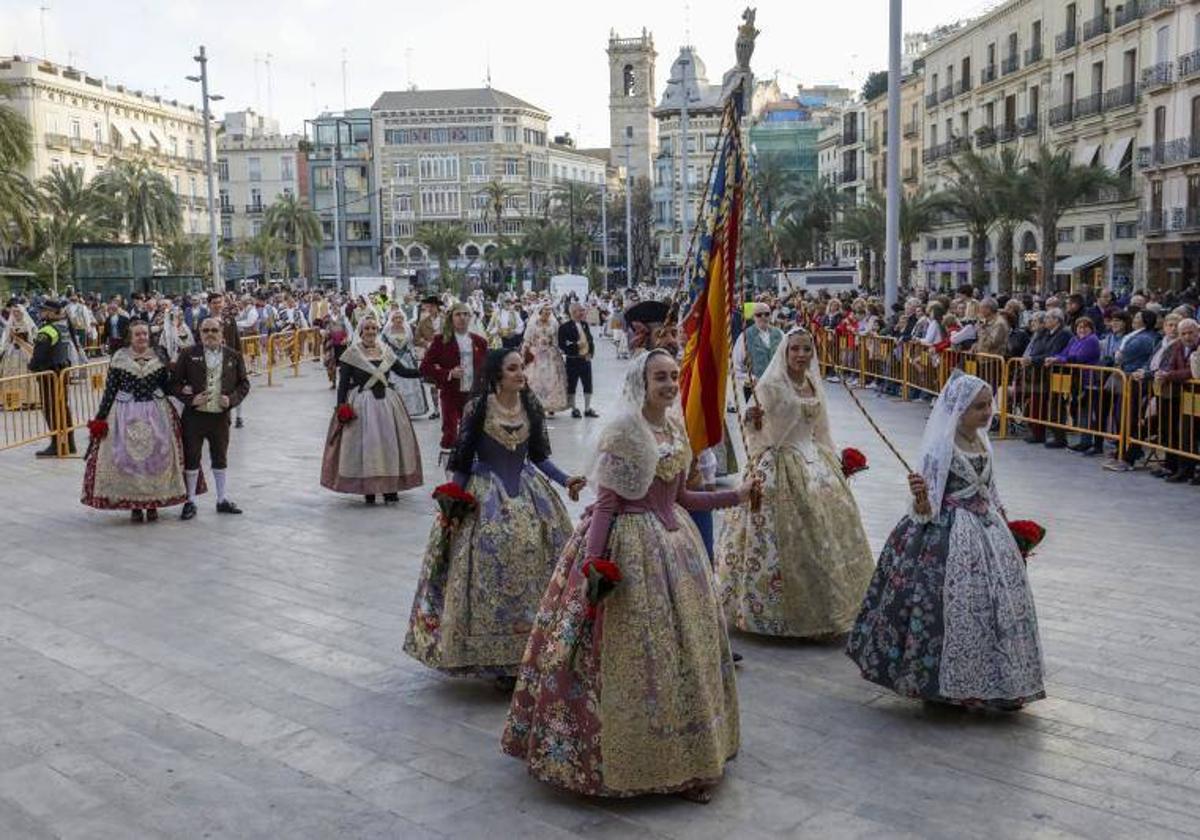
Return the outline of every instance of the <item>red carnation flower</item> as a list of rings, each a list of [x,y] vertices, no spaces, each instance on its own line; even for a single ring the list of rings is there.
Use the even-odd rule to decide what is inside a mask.
[[[446,482],[436,487],[433,492],[433,497],[440,501],[456,502],[474,506],[476,502],[475,496],[452,482]]]
[[[1038,546],[1045,539],[1046,529],[1036,522],[1029,520],[1016,520],[1008,523],[1010,531],[1023,557],[1027,560]]]
[[[590,577],[590,572],[594,570],[605,580],[611,583],[616,583],[621,581],[622,577],[621,572],[618,566],[610,560],[602,558],[591,558],[585,562],[582,570],[585,576]]]
[[[336,415],[338,422],[344,424],[356,419],[356,414],[354,410],[349,404],[343,403],[336,408]]]
[[[866,456],[860,451],[854,448],[847,447],[841,451],[841,466],[844,476],[848,478],[857,473],[868,469],[868,462]]]
[[[107,435],[109,427],[106,419],[96,418],[88,421],[87,426],[90,437],[98,439],[103,438]]]

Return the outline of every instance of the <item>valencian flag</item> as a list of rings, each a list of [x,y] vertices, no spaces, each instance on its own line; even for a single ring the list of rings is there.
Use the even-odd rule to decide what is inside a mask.
[[[740,241],[740,223],[743,211],[742,150],[738,128],[737,102],[742,98],[736,93],[729,97],[723,118],[720,151],[712,172],[707,204],[702,218],[706,223],[698,243],[688,285],[691,300],[683,324],[685,343],[680,381],[685,423],[692,450],[696,453],[720,443],[723,437],[727,382],[730,362],[731,332]]]

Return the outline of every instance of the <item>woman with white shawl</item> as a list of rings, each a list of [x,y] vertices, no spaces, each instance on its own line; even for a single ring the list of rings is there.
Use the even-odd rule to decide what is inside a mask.
[[[321,485],[336,492],[364,495],[367,505],[374,505],[378,494],[382,493],[385,503],[398,502],[398,492],[423,484],[420,452],[412,424],[401,397],[389,380],[389,374],[410,378],[418,377],[416,369],[404,366],[389,345],[380,339],[380,326],[376,317],[368,315],[360,321],[356,339],[342,355],[338,364],[338,400],[329,427],[322,464]]]
[[[419,364],[415,354],[412,339],[412,333],[402,308],[396,307],[390,311],[390,315],[382,333],[383,340],[390,345],[402,364],[415,370]],[[425,415],[429,409],[424,386],[420,379],[401,376],[393,374],[389,377],[400,394],[410,417]]]
[[[848,643],[847,653],[858,665],[865,678],[904,696],[942,703],[1011,710],[1044,696],[1042,656],[1035,610],[1023,557],[1006,522],[1006,515],[995,488],[993,451],[987,434],[993,411],[992,389],[986,381],[954,371],[935,403],[922,439],[921,472],[908,477],[915,503],[889,536]]]
[[[195,339],[191,330],[184,319],[182,310],[177,307],[173,307],[167,314],[161,334],[159,345],[166,351],[169,362],[173,365],[181,351],[194,345]]]
[[[684,510],[727,508],[748,497],[754,485],[748,481],[735,491],[691,492],[684,486],[692,455],[686,432],[671,409],[679,403],[678,365],[668,352],[657,349],[631,360],[622,395],[622,408],[601,433],[590,481],[598,496],[563,551],[542,601],[526,648],[502,740],[503,751],[526,762],[532,775],[553,785],[586,795],[624,797],[653,793],[676,793],[703,803],[739,747],[738,706],[731,653],[708,556],[698,531]]]
[[[764,489],[759,505],[744,504],[726,515],[716,554],[722,583],[722,597],[729,625],[742,631],[771,636],[814,638],[841,635],[851,628],[875,565],[855,501],[841,467],[840,456],[831,437],[827,406],[812,334],[798,326],[786,334],[755,387],[757,403],[748,410],[745,429],[748,458],[747,475],[761,475]]]
[[[40,404],[40,394],[37,380],[29,375],[29,363],[32,357],[33,343],[36,337],[37,326],[24,306],[11,301],[7,309],[7,318],[0,328],[0,380],[10,380],[0,384],[1,398],[0,407],[33,408]]]
[[[553,315],[553,307],[547,303],[538,307],[538,315],[526,324],[522,349],[526,361],[529,387],[538,398],[548,416],[553,416],[556,412],[565,410],[568,405],[566,390],[567,378],[564,358],[557,345],[558,322]]]

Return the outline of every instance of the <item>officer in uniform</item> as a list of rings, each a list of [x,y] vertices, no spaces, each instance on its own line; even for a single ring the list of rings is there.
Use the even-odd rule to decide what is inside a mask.
[[[55,299],[45,299],[41,305],[40,315],[43,324],[37,332],[29,367],[31,373],[53,372],[55,377],[38,377],[42,409],[48,429],[55,429],[55,382],[59,372],[71,366],[72,355],[76,348],[70,325],[65,313],[67,302]],[[59,440],[52,438],[48,446],[36,453],[37,457],[56,457]],[[63,426],[68,429],[73,425],[69,405],[64,398],[64,409]],[[76,449],[73,432],[65,432],[68,454],[76,454]]]

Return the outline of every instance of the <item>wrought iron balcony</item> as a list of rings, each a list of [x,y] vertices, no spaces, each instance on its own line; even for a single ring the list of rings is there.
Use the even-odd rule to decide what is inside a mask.
[[[1056,127],[1071,122],[1074,118],[1073,107],[1074,103],[1068,102],[1051,109],[1049,113],[1049,123],[1051,127]]]
[[[1145,91],[1159,89],[1170,86],[1173,82],[1173,65],[1169,62],[1161,62],[1143,70],[1141,78],[1141,89]]]
[[[231,203],[227,202],[221,202],[219,205],[219,212],[223,215],[230,215],[234,214],[234,207]]]
[[[1084,22],[1082,42],[1086,42],[1109,32],[1109,19],[1107,13],[1102,14]]]
[[[1103,104],[1103,95],[1099,93],[1096,93],[1077,99],[1075,103],[1074,119],[1082,119],[1100,114],[1104,111]]]
[[[1137,89],[1134,83],[1129,83],[1109,90],[1105,92],[1103,106],[1105,111],[1131,106],[1136,102],[1136,95]]]
[[[1038,129],[1038,116],[1035,112],[1018,118],[1017,127],[1018,133],[1022,136],[1029,136],[1037,133]]]
[[[961,95],[967,93],[972,89],[971,77],[967,76],[957,81],[955,87],[956,95]]]
[[[920,127],[919,122],[906,122],[903,127],[903,136],[906,138],[916,137],[919,133]]]
[[[1042,60],[1043,56],[1043,46],[1041,41],[1032,45],[1024,51],[1024,64],[1027,66]]]
[[[976,129],[975,134],[975,142],[976,148],[982,149],[995,145],[997,138],[995,128],[991,126],[987,126]]]
[[[66,149],[69,143],[69,139],[67,135],[55,133],[46,133],[44,137],[47,148],[54,149]]]
[[[1005,58],[1001,63],[1001,75],[1008,75],[1018,70],[1020,66],[1020,60],[1018,55],[1015,53]]]
[[[938,102],[938,98],[936,92],[927,93],[925,97],[925,103],[927,108],[933,108],[937,106]]]
[[[1078,41],[1076,29],[1072,28],[1064,32],[1057,35],[1055,41],[1055,50],[1056,54],[1066,51],[1075,47]]]
[[[245,205],[245,212],[248,214],[256,214],[264,212],[265,206],[261,203],[254,203]]]
[[[950,157],[959,152],[970,148],[970,142],[965,138],[959,138],[957,137],[938,145],[931,146],[923,150],[922,158],[925,163],[934,163],[944,158]]]
[[[918,180],[917,175],[916,168],[912,166],[907,166],[903,168],[902,180],[905,182],[913,182]]]
[[[1000,143],[1007,143],[1015,141],[1018,136],[1017,124],[1014,123],[1001,126],[997,131],[997,137]]]
[[[1141,222],[1146,235],[1160,235],[1164,233],[1166,229],[1166,215],[1161,208],[1150,210],[1142,214]]]
[[[939,101],[944,102],[954,97],[954,87],[952,84],[948,84],[939,89]]]
[[[112,148],[111,144],[99,142],[94,142],[92,148],[93,153],[98,156],[106,156],[112,153]]]
[[[1172,11],[1176,4],[1175,0],[1144,0],[1141,4],[1143,8],[1143,17],[1149,18],[1161,14]]]
[[[1181,80],[1200,74],[1200,49],[1179,57],[1177,61],[1178,77]]]
[[[1143,13],[1142,4],[1139,0],[1126,0],[1123,6],[1117,8],[1114,14],[1114,28],[1119,28],[1140,19]]]
[[[983,68],[980,72],[980,84],[983,85],[987,84],[993,81],[997,78],[997,69],[994,64]]]
[[[1122,187],[1115,187],[1107,186],[1098,188],[1086,194],[1077,202],[1077,206],[1084,206],[1113,203],[1129,200],[1134,197],[1130,191]]]

